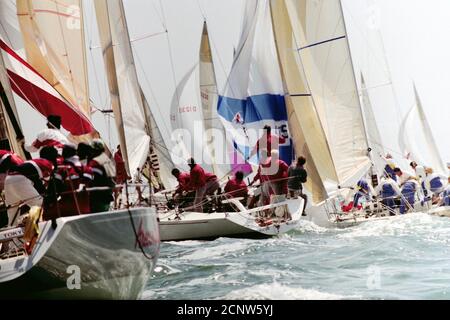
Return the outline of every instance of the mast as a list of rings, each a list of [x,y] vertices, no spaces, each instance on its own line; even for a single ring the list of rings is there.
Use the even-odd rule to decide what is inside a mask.
[[[2,119],[2,130],[1,134],[3,139],[7,138],[9,140],[10,148],[24,159],[31,159],[31,155],[26,151],[24,150],[23,145],[24,136],[20,124],[16,115],[17,114],[10,84],[2,53],[0,51],[0,99],[1,97],[0,106],[0,112]]]
[[[138,171],[142,169],[148,157],[151,143],[149,120],[147,112],[144,108],[142,91],[139,85],[128,32],[122,0],[95,0],[95,6],[99,33],[107,75],[112,105],[121,147],[128,174],[133,177]]]

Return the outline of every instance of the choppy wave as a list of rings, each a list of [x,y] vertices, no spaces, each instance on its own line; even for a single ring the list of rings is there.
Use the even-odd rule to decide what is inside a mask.
[[[161,248],[161,255],[156,269],[148,284],[143,299],[312,299],[316,300],[329,299],[450,299],[450,285],[450,219],[431,216],[421,213],[395,217],[390,219],[367,222],[357,226],[344,229],[328,229],[319,227],[310,222],[304,221],[291,233],[265,240],[254,240],[221,238],[214,241],[193,241],[164,243]]]
[[[275,282],[270,284],[266,284],[256,285],[245,288],[232,291],[219,299],[228,300],[330,300],[353,299],[358,298],[354,296],[346,296],[320,291],[313,289],[306,289],[299,287],[294,287],[283,285]]]

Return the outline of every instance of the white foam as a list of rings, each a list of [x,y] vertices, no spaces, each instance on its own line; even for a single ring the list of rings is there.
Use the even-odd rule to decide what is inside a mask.
[[[231,253],[235,252],[242,251],[248,248],[248,243],[243,241],[241,242],[237,242],[225,244],[220,245],[211,247],[203,247],[196,250],[192,253],[180,257],[180,259],[187,260],[215,259],[220,258]]]
[[[291,287],[280,284],[276,282],[272,282],[274,283],[257,285],[246,288],[235,290],[218,299],[231,300],[303,300],[338,300],[352,298],[356,298],[358,297],[344,296],[331,293],[323,292],[313,289],[306,289],[299,287]]]
[[[374,237],[389,236],[401,236],[415,234],[426,234],[435,231],[438,226],[435,219],[428,214],[418,213],[410,214],[388,218],[390,219],[382,220],[368,221],[358,226],[351,228],[349,232],[337,235],[338,238]]]

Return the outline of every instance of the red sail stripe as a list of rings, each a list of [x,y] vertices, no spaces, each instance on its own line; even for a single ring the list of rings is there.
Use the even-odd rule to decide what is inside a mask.
[[[8,75],[10,79],[12,90],[23,99],[31,104],[37,111],[46,116],[52,115],[57,115],[61,116],[62,122],[62,126],[67,130],[74,135],[84,135],[93,132],[94,130],[91,124],[87,119],[83,117],[75,110],[70,107],[63,101],[18,75],[8,70]]]
[[[93,126],[88,118],[80,110],[64,100],[64,98],[55,90],[54,90],[58,97],[43,89],[36,85],[31,81],[19,75],[12,70],[7,70],[11,82],[11,86],[15,93],[27,101],[34,108],[42,114],[46,116],[53,114],[62,116],[62,126],[72,134],[75,135],[81,135],[93,132],[94,130]],[[11,57],[15,59],[48,83],[34,68],[23,59],[0,38],[0,48],[6,52]]]

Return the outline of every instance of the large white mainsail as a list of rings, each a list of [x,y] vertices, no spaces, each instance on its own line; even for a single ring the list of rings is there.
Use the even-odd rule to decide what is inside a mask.
[[[38,0],[17,0],[17,10],[27,55],[27,61],[67,100],[73,105],[77,106],[86,116],[90,117],[90,107],[85,49],[84,26],[81,0],[60,0],[56,1]]]
[[[339,184],[346,186],[354,183],[361,177],[371,164],[367,154],[367,145],[358,92],[356,84],[341,5],[339,0],[285,0],[297,47],[293,49],[300,53],[300,60],[324,131],[330,148]]]
[[[400,128],[399,139],[399,143],[405,154],[407,154],[411,160],[414,160],[423,165],[433,168],[435,172],[446,174],[448,171],[445,166],[440,155],[424,110],[415,84],[414,85],[415,102],[413,106],[406,116]]]
[[[146,116],[144,110],[144,106],[135,68],[127,27],[123,6],[121,0],[95,0],[95,6],[100,37],[108,79],[112,105],[114,112],[120,143],[122,147],[122,154],[126,163],[128,172],[131,176],[135,175],[138,169],[142,168],[147,158],[150,147],[150,139]]]

